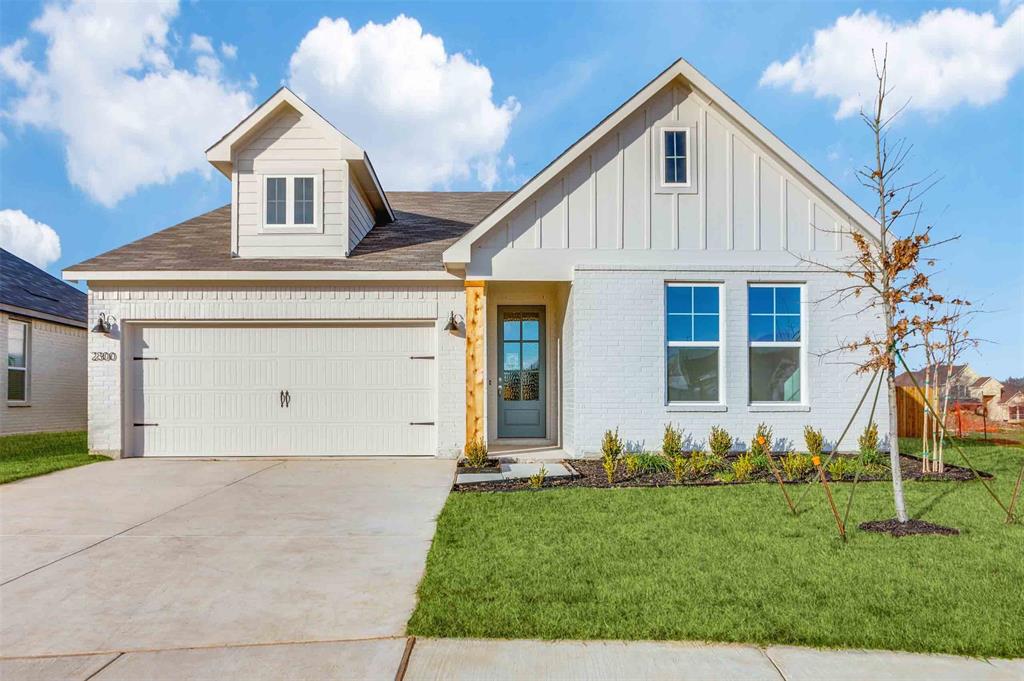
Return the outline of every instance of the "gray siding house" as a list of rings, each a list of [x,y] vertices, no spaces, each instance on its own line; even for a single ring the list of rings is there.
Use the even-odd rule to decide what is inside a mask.
[[[852,254],[851,231],[875,235],[874,219],[682,59],[665,70],[514,193],[390,192],[378,180],[369,155],[291,92],[283,88],[209,149],[207,158],[232,184],[232,203],[75,266],[64,277],[89,282],[91,323],[101,314],[115,321],[109,333],[89,333],[89,349],[117,359],[89,363],[90,447],[115,456],[267,455],[457,455],[469,439],[483,438],[497,451],[587,455],[597,452],[604,429],[619,427],[623,437],[655,449],[667,421],[681,426],[699,443],[712,425],[723,425],[745,445],[761,420],[774,426],[780,448],[802,443],[802,427],[810,423],[834,438],[850,416],[868,379],[852,374],[850,360],[824,354],[881,322],[830,295],[844,280],[808,260],[834,265]]]
[[[0,354],[6,357],[6,369],[0,379],[0,390],[5,396],[0,418],[0,435],[32,432],[82,430],[86,428],[87,399],[86,394],[86,337],[87,295],[5,250],[0,249]]]

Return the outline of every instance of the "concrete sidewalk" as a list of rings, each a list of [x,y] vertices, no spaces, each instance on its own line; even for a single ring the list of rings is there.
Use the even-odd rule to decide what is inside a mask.
[[[631,679],[684,681],[718,679],[763,681],[860,681],[864,679],[912,681],[1024,681],[1024,660],[985,660],[943,655],[924,655],[882,651],[822,650],[784,646],[757,646],[666,642],[469,640],[447,639],[415,639],[396,638],[169,650],[0,660],[0,678],[9,681],[37,681],[55,679],[74,681],[167,680],[243,680],[401,679],[405,681],[481,679],[506,680],[565,679],[583,681]]]

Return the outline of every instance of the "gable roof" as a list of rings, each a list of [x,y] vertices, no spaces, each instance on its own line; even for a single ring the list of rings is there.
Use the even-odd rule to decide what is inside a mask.
[[[896,376],[895,381],[896,385],[905,387],[914,385],[910,377],[912,374],[917,383],[923,386],[925,378],[925,369],[914,371],[909,374],[905,372]],[[960,365],[953,365],[951,372],[946,365],[939,365],[936,372],[938,385],[944,385],[947,380],[947,375],[955,378],[959,374],[969,365],[962,364]]]
[[[413,276],[452,278],[443,271],[441,253],[509,196],[509,192],[392,192],[387,195],[395,213],[395,221],[372,228],[347,258],[237,258],[230,255],[230,205],[226,205],[73,266],[64,271],[65,278],[73,280],[95,279],[238,279],[331,277],[334,273],[352,277],[354,273],[401,273],[404,278]]]
[[[878,238],[870,228],[878,225],[873,217],[795,152],[689,63],[680,58],[599,123],[526,183],[505,202],[483,220],[444,253],[444,263],[449,264],[464,264],[469,262],[472,244],[505,218],[576,160],[673,80],[681,78],[762,142],[777,155],[799,176],[816,188],[869,237],[873,239]]]
[[[288,108],[295,110],[327,139],[332,140],[336,143],[341,158],[350,162],[356,175],[378,213],[385,214],[391,221],[395,217],[367,153],[329,121],[288,88],[283,86],[206,150],[207,160],[230,179],[232,172],[234,147],[245,142],[269,120]]]
[[[4,249],[0,249],[0,309],[25,316],[35,316],[85,328],[87,319],[87,295]]]

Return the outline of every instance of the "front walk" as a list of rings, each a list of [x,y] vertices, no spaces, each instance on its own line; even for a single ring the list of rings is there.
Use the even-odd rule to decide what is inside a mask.
[[[244,679],[248,681],[279,680],[374,679],[404,681],[484,679],[509,680],[569,679],[575,681],[599,681],[619,679],[669,680],[838,681],[884,680],[917,681],[1024,681],[1024,660],[988,660],[941,655],[926,655],[880,651],[826,650],[792,647],[656,642],[416,639],[395,637],[379,639],[188,649],[0,660],[0,678],[10,681],[57,679],[76,681]]]

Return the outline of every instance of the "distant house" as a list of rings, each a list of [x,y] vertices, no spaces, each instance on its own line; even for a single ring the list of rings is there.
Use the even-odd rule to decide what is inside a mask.
[[[41,431],[85,430],[87,423],[87,365],[87,295],[5,250],[0,249],[0,352],[7,356],[7,368],[0,379],[0,390],[5,395],[0,420],[0,435]]]
[[[1024,394],[1018,389],[1005,389],[1003,383],[989,376],[980,376],[967,363],[950,367],[941,366],[937,369],[935,382],[941,395],[945,394],[946,383],[951,382],[949,396],[950,400],[958,402],[963,406],[979,411],[986,410],[988,419],[995,421],[1015,421],[1024,420]],[[903,373],[896,377],[897,386],[912,387],[911,374]],[[925,386],[925,370],[922,369],[911,373],[921,387]]]

